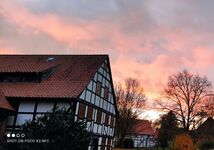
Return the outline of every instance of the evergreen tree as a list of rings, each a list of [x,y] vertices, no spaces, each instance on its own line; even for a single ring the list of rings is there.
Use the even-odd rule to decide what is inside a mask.
[[[160,125],[160,129],[158,131],[158,144],[164,149],[169,146],[169,142],[173,140],[175,136],[178,129],[178,125],[176,116],[175,115],[172,111],[169,111],[168,113],[161,116]]]

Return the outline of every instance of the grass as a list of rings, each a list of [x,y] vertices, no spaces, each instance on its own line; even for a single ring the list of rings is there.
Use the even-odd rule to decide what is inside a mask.
[[[145,149],[147,148],[141,148],[127,149],[123,149],[117,148],[113,148],[113,150],[162,150],[162,148],[153,148],[147,149],[149,148]],[[166,147],[165,150],[168,150]]]

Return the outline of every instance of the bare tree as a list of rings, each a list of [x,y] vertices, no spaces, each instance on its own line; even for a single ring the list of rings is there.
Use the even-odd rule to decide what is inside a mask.
[[[141,86],[140,82],[136,79],[129,78],[125,80],[125,84],[117,83],[115,87],[115,91],[117,104],[118,108],[119,115],[119,119],[117,119],[116,130],[118,141],[117,145],[119,146],[123,146],[123,141],[127,133],[129,127],[130,128],[131,127],[138,115],[138,110],[144,106],[145,106],[145,102],[146,100],[143,87]]]
[[[171,110],[177,115],[178,119],[182,126],[186,131],[190,131],[188,130],[193,129],[198,126],[197,125],[201,123],[203,119],[207,116],[209,109],[205,110],[204,108],[208,104],[204,102],[211,97],[211,82],[206,79],[208,78],[204,77],[200,77],[199,75],[192,74],[185,70],[182,72],[180,72],[176,74],[169,76],[168,83],[163,93],[163,100],[159,100],[158,103],[161,107],[163,109],[167,110],[167,111]]]
[[[211,94],[209,97],[204,100],[204,106],[203,104],[202,108],[204,111],[205,112],[206,112],[209,117],[214,117],[214,94]]]

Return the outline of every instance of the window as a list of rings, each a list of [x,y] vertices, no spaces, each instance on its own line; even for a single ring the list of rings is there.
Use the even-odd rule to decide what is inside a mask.
[[[101,83],[99,81],[96,86],[96,94],[100,96],[101,94]]]
[[[91,102],[93,105],[95,102],[95,94],[92,93]]]
[[[66,110],[70,108],[70,104],[67,102],[58,102],[56,106],[60,109],[65,108],[63,109],[67,109]]]
[[[107,105],[107,101],[104,100],[103,103],[103,109],[105,109],[106,111]]]
[[[98,133],[101,134],[102,132],[102,125],[98,125]],[[100,140],[100,144],[101,146],[101,142]]]
[[[103,99],[101,97],[100,101],[100,105],[99,105],[102,109],[103,105]]]
[[[97,119],[96,115],[97,117],[97,110],[95,109],[93,109],[93,119],[96,123],[96,117]]]
[[[112,116],[109,115],[109,119],[108,124],[109,126],[111,124],[111,120]]]
[[[91,94],[91,92],[87,90],[86,95],[86,101],[90,102]]]
[[[111,88],[111,84],[109,84],[109,92],[112,92]]]
[[[98,76],[98,81],[102,82],[102,77],[99,73]]]
[[[109,87],[109,83],[106,79],[105,86],[108,87]]]
[[[105,87],[106,81],[105,77],[104,79],[103,77],[102,86]]]
[[[50,69],[49,69],[43,72],[38,72],[40,73],[36,72],[11,72],[5,73],[7,72],[0,73],[0,82],[41,82],[43,80],[47,79],[52,74],[55,69],[56,68],[52,68]]]
[[[101,88],[101,97],[104,97],[104,88]]]
[[[17,116],[16,125],[21,125],[25,123],[26,121],[31,120],[32,120],[33,116],[32,114],[18,114]]]
[[[105,117],[106,115],[103,111],[102,116],[102,122],[100,123],[105,123]]]
[[[104,69],[104,73],[103,74],[106,79],[107,77],[107,73]]]
[[[97,96],[96,97],[95,105],[98,106],[99,106],[100,98],[101,97]]]
[[[97,133],[98,127],[98,126],[95,122],[93,132],[96,133]]]
[[[0,82],[38,82],[39,78],[42,78],[37,75],[39,74],[34,73],[27,73],[21,72],[23,73],[10,72],[12,73],[0,73]]]
[[[39,102],[37,106],[37,112],[49,112],[53,109],[54,105],[54,103],[52,102]]]
[[[107,102],[107,106],[106,110],[109,111],[110,109],[110,103]]]
[[[114,109],[114,105],[112,105],[111,109],[111,113],[115,114],[113,113],[115,113]]]
[[[21,101],[19,107],[18,112],[34,112],[35,102],[29,101]]]
[[[103,68],[99,68],[98,72],[99,71],[102,75],[103,73]]]
[[[91,130],[91,127],[92,123],[91,122],[87,122],[87,129],[90,133]]]

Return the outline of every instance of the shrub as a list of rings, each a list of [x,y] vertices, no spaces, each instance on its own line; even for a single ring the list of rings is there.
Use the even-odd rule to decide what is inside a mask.
[[[133,148],[134,144],[133,146],[133,140],[129,138],[130,139],[125,139],[124,142],[124,148]]]
[[[190,134],[182,133],[178,135],[176,135],[173,145],[173,148],[171,149],[178,150],[191,150],[193,149],[193,145],[192,138],[188,135]]]
[[[201,146],[201,150],[210,150],[214,148],[214,141],[208,141],[204,142]]]
[[[55,111],[37,118],[33,121],[27,121],[22,127],[22,133],[25,133],[27,139],[48,139],[49,141],[50,142],[40,143],[35,143],[13,144],[7,144],[8,149],[35,150],[68,150],[72,149],[79,150],[83,150],[87,149],[90,141],[90,135],[88,131],[87,133],[86,126],[83,122],[78,122],[74,120],[74,115],[72,111],[68,111],[64,109],[56,109]]]

